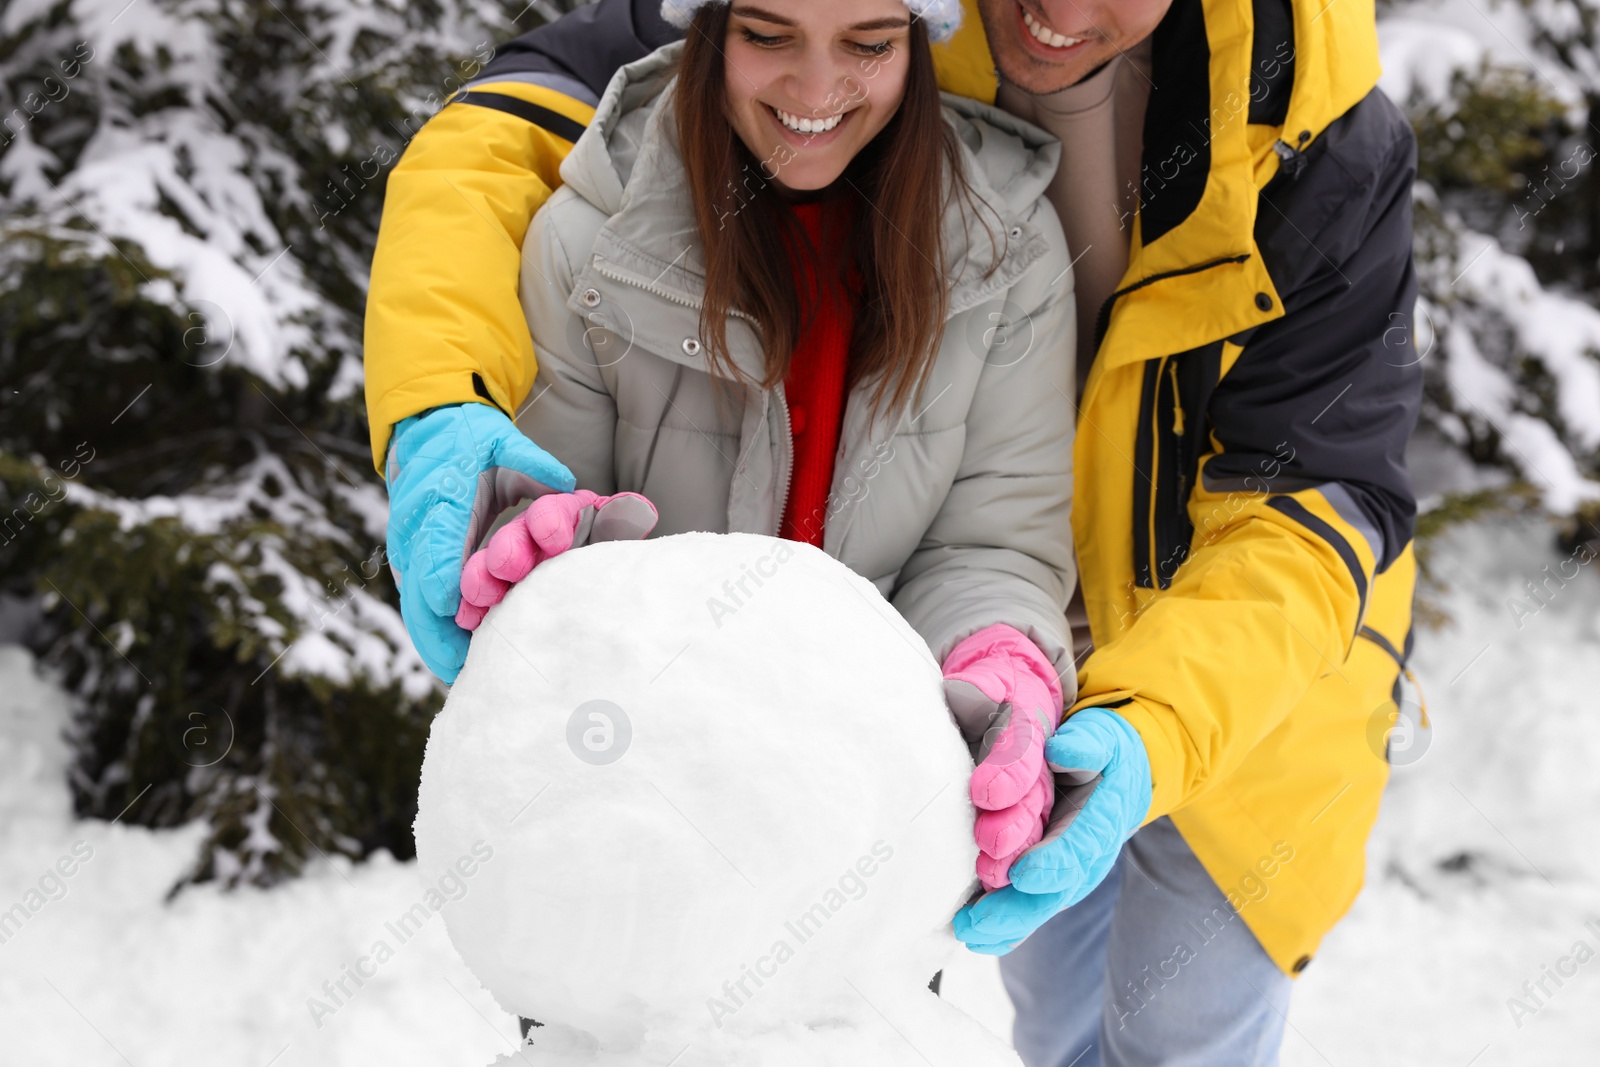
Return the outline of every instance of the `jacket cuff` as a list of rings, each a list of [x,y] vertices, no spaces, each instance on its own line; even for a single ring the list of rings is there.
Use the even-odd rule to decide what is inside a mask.
[[[1147,824],[1176,810],[1183,803],[1186,760],[1184,754],[1186,743],[1169,708],[1142,699],[1130,693],[1112,693],[1085,699],[1071,709],[1068,716],[1092,706],[1107,709],[1122,717],[1134,728],[1143,743],[1149,764],[1152,790],[1150,807],[1141,825]]]
[[[1033,640],[1011,625],[997,622],[961,640],[943,659],[941,667],[946,677],[978,665],[986,660],[1003,659],[1023,668],[1045,685],[1059,708],[1063,699],[1061,684],[1054,666]]]
[[[981,623],[967,622],[938,633],[923,635],[941,668],[960,644],[994,626],[1005,626],[1021,634],[1049,665],[1063,692],[1064,701],[1071,701],[1077,693],[1077,677],[1074,669],[1070,633],[1063,622],[1060,627],[1051,627],[1041,619],[1029,620],[1026,612],[1010,612],[1011,618],[1002,620],[991,617]],[[922,629],[913,621],[913,628]]]
[[[495,399],[480,374],[454,370],[446,373],[413,378],[375,398],[370,398],[368,404],[369,428],[374,466],[379,476],[387,478],[387,457],[393,428],[406,418],[437,408],[466,403],[488,404],[506,413],[506,405]]]

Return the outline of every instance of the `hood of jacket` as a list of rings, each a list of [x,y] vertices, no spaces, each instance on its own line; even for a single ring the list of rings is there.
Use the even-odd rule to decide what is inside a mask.
[[[587,314],[579,294],[585,289],[622,281],[697,316],[704,292],[703,261],[671,105],[682,42],[669,45],[620,70],[610,83],[590,124],[560,168],[564,185],[606,217],[570,307],[577,315]],[[1039,128],[978,101],[944,95],[945,117],[957,133],[967,180],[979,211],[951,202],[945,210],[944,228],[951,292],[948,313],[951,317],[1007,290],[1023,272],[1046,255],[1049,243],[1039,226],[1054,225],[1054,215],[1037,211],[1059,161],[1060,144]],[[743,370],[756,371],[760,347],[748,320],[729,322],[730,355]],[[643,328],[623,298],[621,310],[633,319],[626,332],[637,341]],[[651,346],[672,359],[671,344]]]

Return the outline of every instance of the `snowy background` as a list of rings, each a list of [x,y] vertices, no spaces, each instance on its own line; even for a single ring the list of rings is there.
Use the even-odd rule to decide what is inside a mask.
[[[0,532],[0,904],[43,901],[0,947],[0,1063],[36,1065],[479,1065],[511,1050],[517,1029],[459,962],[435,915],[329,1016],[307,1010],[425,891],[409,835],[423,736],[439,697],[405,639],[381,557],[384,494],[367,461],[360,403],[360,311],[384,177],[409,136],[497,42],[566,5],[460,0],[413,6],[400,0],[9,0],[0,18],[0,519],[24,506],[29,521]],[[1423,296],[1414,328],[1429,390],[1413,464],[1423,498],[1424,590],[1414,665],[1434,729],[1395,773],[1369,852],[1369,885],[1295,989],[1284,1053],[1286,1064],[1529,1065],[1592,1062],[1600,1035],[1600,574],[1586,545],[1600,539],[1600,187],[1594,168],[1600,111],[1600,5],[1591,0],[1445,0],[1380,4],[1386,90],[1408,110],[1421,141],[1417,242]],[[947,995],[1002,1032],[1008,1009],[989,960],[966,955],[945,978]]]

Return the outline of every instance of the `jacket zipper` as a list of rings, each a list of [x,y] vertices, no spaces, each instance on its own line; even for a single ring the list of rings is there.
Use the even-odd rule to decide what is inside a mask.
[[[1185,417],[1179,380],[1177,360],[1173,360],[1169,365],[1169,376],[1172,388],[1174,415],[1172,430],[1173,440],[1174,474],[1176,489],[1173,515],[1183,513],[1188,498]],[[1176,551],[1176,545],[1168,545],[1171,550]]]
[[[1181,539],[1173,528],[1178,517],[1184,513],[1188,496],[1185,429],[1185,421],[1178,372],[1178,362],[1175,358],[1168,361],[1168,376],[1171,386],[1174,412],[1171,430],[1171,471],[1168,479],[1173,486],[1173,495],[1168,508],[1167,521],[1158,532],[1155,540],[1162,559],[1157,568],[1157,584],[1162,588],[1168,587],[1182,561],[1179,557]],[[1172,573],[1163,576],[1160,569],[1168,562],[1172,562]]]
[[[779,494],[774,528],[771,534],[775,537],[780,535],[791,486],[794,463],[793,442],[793,435],[786,398],[783,389],[781,385],[770,393],[777,401],[784,429],[785,453],[781,458],[786,459],[781,490]]]
[[[1140,588],[1155,588],[1154,562],[1157,555],[1154,542],[1155,495],[1159,485],[1160,435],[1160,405],[1162,373],[1165,367],[1165,356],[1159,361],[1151,360],[1144,365],[1139,388],[1139,411],[1137,419],[1133,463],[1135,471],[1132,481],[1132,540],[1131,551],[1134,582]]]
[[[1152,485],[1149,497],[1149,509],[1145,519],[1149,540],[1149,566],[1150,584],[1151,588],[1164,588],[1162,568],[1166,548],[1157,515],[1161,512],[1160,493],[1163,486],[1164,467],[1170,458],[1164,445],[1164,429],[1160,415],[1161,387],[1168,368],[1173,365],[1172,357],[1162,357],[1156,369],[1151,395],[1151,416],[1149,430],[1151,437],[1151,473]]]
[[[1171,382],[1174,406],[1174,420],[1172,431],[1180,439],[1184,431],[1184,414],[1181,401],[1181,394],[1177,377],[1177,366],[1174,362],[1169,364],[1169,378]]]
[[[597,263],[595,267],[597,273],[612,280],[628,284],[678,305],[697,310],[701,308],[702,304],[660,287],[651,282],[643,282],[634,277],[630,277],[608,269],[603,265]]]
[[[596,264],[595,269],[597,273],[609,279],[629,285],[678,305],[694,310],[701,310],[704,302],[691,299],[663,288],[652,282],[646,282],[606,268],[603,264]],[[729,308],[729,317],[737,317],[750,322],[755,322],[749,315],[735,308]]]

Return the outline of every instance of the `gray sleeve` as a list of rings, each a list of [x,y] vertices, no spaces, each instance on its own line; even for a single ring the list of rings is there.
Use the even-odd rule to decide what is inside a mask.
[[[578,487],[606,496],[615,492],[614,446],[617,418],[616,403],[601,372],[602,359],[596,355],[596,346],[603,352],[606,339],[588,331],[586,321],[566,306],[574,285],[574,267],[557,234],[556,220],[560,211],[581,209],[559,193],[535,217],[524,240],[519,292],[537,358],[537,373],[531,394],[524,399],[515,423],[531,439],[566,465],[574,474]]]
[[[1064,249],[1030,271],[1008,295],[1012,306],[1032,309],[1024,316],[1032,330],[1032,344],[1021,359],[990,349],[967,415],[965,448],[955,482],[918,547],[902,571],[891,601],[928,642],[940,663],[958,641],[991,624],[1007,623],[1032,639],[1060,671],[1069,705],[1075,691],[1070,635],[1064,613],[1077,578],[1070,523],[1074,410],[1072,406],[1075,305],[1071,280],[1048,282],[1068,271]]]

